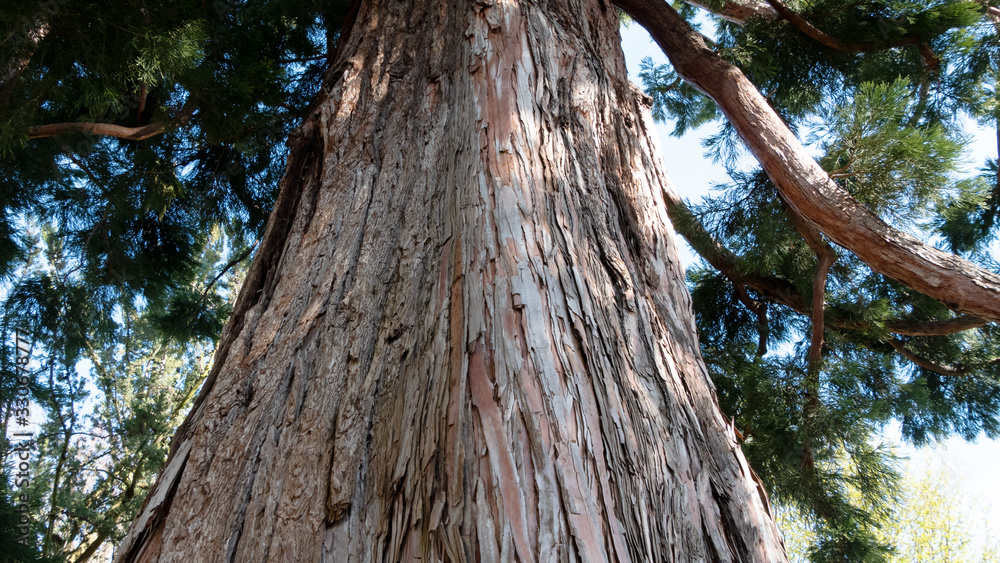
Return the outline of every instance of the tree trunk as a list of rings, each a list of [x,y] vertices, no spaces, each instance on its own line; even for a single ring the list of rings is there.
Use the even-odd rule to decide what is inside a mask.
[[[722,414],[699,353],[690,305],[662,195],[666,183],[642,95],[627,82],[614,7],[600,0],[548,3],[372,0],[364,2],[314,109],[293,141],[286,177],[264,240],[216,354],[216,365],[187,421],[175,437],[167,465],[120,548],[118,561],[785,561],[785,555],[762,494]]]

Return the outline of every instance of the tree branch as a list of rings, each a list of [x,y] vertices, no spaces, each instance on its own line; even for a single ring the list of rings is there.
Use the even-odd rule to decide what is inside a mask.
[[[963,376],[967,374],[968,370],[964,368],[955,368],[936,364],[914,353],[908,349],[902,341],[891,337],[888,342],[898,353],[913,363],[923,368],[938,374],[948,376]]]
[[[813,292],[811,314],[811,335],[810,346],[807,356],[810,363],[819,363],[822,359],[822,347],[824,343],[825,317],[825,289],[829,271],[836,258],[836,254],[828,244],[824,244],[821,251],[818,255],[819,261],[813,282]]]
[[[722,18],[742,26],[752,17],[767,19],[784,19],[811,38],[821,44],[842,52],[869,52],[884,49],[912,45],[916,46],[929,69],[934,70],[939,67],[940,61],[927,42],[911,36],[905,37],[897,42],[880,44],[876,42],[845,43],[817,28],[797,13],[790,9],[781,0],[725,0],[721,8],[705,0],[684,0],[687,4],[704,9]],[[988,15],[995,23],[1000,21],[1000,9],[986,5],[984,0],[979,0],[984,6]]]
[[[329,58],[329,54],[322,54],[318,55],[287,59],[282,59],[278,61],[283,64],[304,62],[308,62],[327,59]]]
[[[134,141],[140,141],[163,133],[175,127],[186,125],[193,114],[194,108],[193,101],[189,98],[175,123],[167,122],[152,123],[141,127],[127,127],[105,123],[75,122],[52,124],[36,126],[29,129],[28,134],[30,139],[48,138],[70,133],[81,133],[98,136],[107,136]]]
[[[739,257],[716,240],[704,227],[679,197],[672,189],[664,189],[662,192],[667,208],[668,215],[678,233],[682,235],[700,256],[725,276],[748,286],[778,303],[797,311],[805,311],[804,300],[795,287],[787,280],[773,276],[746,271]]]
[[[744,0],[740,1],[726,0],[719,9],[716,4],[705,0],[684,0],[687,4],[704,9],[726,20],[739,25],[745,24],[747,20],[753,17],[772,19],[779,17],[777,11],[763,1],[759,0]]]
[[[209,283],[204,290],[195,305],[200,305],[208,296],[209,292],[214,285],[225,273],[248,257],[256,247],[259,241],[260,240],[256,240],[242,253],[225,265],[222,269]]]
[[[989,321],[979,317],[968,315],[963,315],[952,319],[923,321],[911,320],[898,320],[887,322],[885,325],[888,332],[906,336],[944,336],[987,325]]]
[[[95,538],[81,553],[74,561],[74,563],[84,563],[90,559],[104,543],[110,534],[110,530],[102,529],[97,534]]]
[[[785,20],[801,31],[807,36],[821,44],[836,50],[846,52],[859,50],[845,46],[840,40],[823,32],[778,0],[766,0],[770,6],[774,8],[781,18]]]
[[[982,269],[954,255],[941,251],[891,227],[838,186],[814,160],[741,71],[708,48],[698,34],[663,0],[617,0],[618,4],[649,32],[670,60],[678,74],[715,101],[772,180],[791,208],[815,225],[834,242],[852,252],[874,270],[941,302],[954,311],[994,321],[1000,320],[1000,276]]]
[[[77,166],[80,170],[86,174],[95,187],[101,185],[94,173],[81,161],[76,156],[67,146],[63,145],[63,151],[67,158]],[[87,242],[89,242],[89,238],[88,236]]]
[[[169,124],[161,122],[151,124],[141,127],[126,127],[103,123],[74,122],[76,123],[65,123],[51,124],[32,127],[29,131],[28,136],[33,139],[54,137],[60,135],[70,133],[83,133],[93,135],[114,137],[126,140],[139,141],[161,134],[169,128]]]
[[[769,5],[774,8],[781,18],[787,21],[796,28],[812,39],[825,46],[841,52],[868,52],[881,50],[887,48],[915,45],[931,70],[938,68],[940,61],[925,42],[921,41],[917,37],[907,36],[896,42],[882,44],[874,42],[846,43],[820,30],[800,15],[787,7],[781,0],[766,0]]]
[[[822,359],[822,348],[824,341],[825,315],[825,290],[829,272],[836,258],[836,254],[832,247],[824,240],[822,235],[815,227],[788,205],[787,201],[782,197],[782,204],[793,225],[816,255],[819,261],[814,275],[812,289],[812,302],[810,311],[811,323],[811,338],[807,358],[810,364],[818,364]]]
[[[765,274],[760,274],[747,271],[741,258],[718,242],[704,227],[673,190],[664,190],[663,194],[669,216],[676,230],[703,259],[734,283],[748,287],[781,305],[786,306],[800,314],[807,315],[806,301],[793,284],[785,279]],[[968,315],[964,315],[949,319],[935,320],[891,319],[884,322],[884,326],[888,332],[906,336],[944,336],[983,326],[990,322],[984,318]],[[858,330],[863,330],[870,327],[839,320],[835,317],[825,322],[839,328]]]

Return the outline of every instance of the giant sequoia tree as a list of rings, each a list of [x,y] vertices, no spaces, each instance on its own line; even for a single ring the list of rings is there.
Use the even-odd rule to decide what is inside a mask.
[[[6,216],[1,224],[5,267],[31,249],[14,236],[19,221],[36,220],[48,245],[44,271],[17,285],[9,302],[69,373],[96,335],[111,340],[142,310],[143,326],[153,326],[167,339],[209,335],[228,314],[212,368],[119,550],[118,560],[785,560],[763,484],[749,468],[736,438],[743,435],[721,411],[700,353],[692,310],[677,258],[671,221],[721,275],[695,277],[695,291],[737,295],[750,314],[727,324],[734,351],[747,344],[746,317],[758,338],[750,358],[714,353],[717,333],[708,333],[713,368],[737,377],[722,378],[727,406],[760,390],[768,339],[790,333],[794,315],[807,336],[796,412],[772,413],[785,427],[754,430],[758,457],[772,453],[767,485],[810,507],[832,531],[822,554],[877,557],[880,548],[865,539],[864,514],[839,497],[821,470],[837,450],[817,427],[842,383],[823,358],[843,340],[993,388],[967,404],[979,409],[977,429],[996,426],[992,351],[987,323],[1000,318],[1000,276],[938,250],[888,225],[885,211],[864,198],[865,158],[881,163],[891,181],[906,177],[862,149],[871,135],[830,144],[828,157],[817,163],[786,126],[815,113],[825,96],[876,99],[874,81],[896,84],[896,97],[917,100],[891,119],[930,133],[948,112],[944,99],[969,104],[991,71],[988,3],[950,2],[924,8],[901,3],[693,2],[731,22],[716,44],[662,0],[591,2],[193,2],[166,8],[150,3],[94,13],[99,7],[70,0],[11,12],[0,99],[8,111],[3,130]],[[783,216],[772,245],[781,258],[752,265],[723,245],[755,230],[705,229],[669,186],[650,137],[650,108],[685,121],[718,115],[762,164],[737,208]],[[627,83],[618,36],[619,8],[648,28],[673,67],[650,80],[651,99]],[[960,200],[942,232],[973,248],[990,235],[997,205],[978,207],[974,228],[962,230]],[[829,281],[863,271],[867,289],[828,306]],[[225,304],[229,270],[256,249],[254,261],[231,309]],[[854,425],[908,411],[905,394],[890,393]],[[949,356],[945,346],[897,338],[977,333]],[[114,529],[93,527],[76,553],[84,560]],[[941,48],[947,44],[967,59],[963,82]],[[277,194],[279,142],[294,125]],[[851,313],[882,292],[882,316]],[[821,80],[813,94],[793,86],[815,68]],[[58,551],[54,509],[45,539],[49,555]],[[858,257],[843,269],[832,241]],[[881,383],[853,376],[864,395]],[[794,446],[790,459],[773,443],[784,439]],[[802,61],[767,59],[802,50]],[[859,22],[878,20],[877,36]]]
[[[293,141],[282,190],[199,401],[176,437],[167,466],[122,547],[121,559],[137,561],[202,557],[256,561],[275,559],[587,560],[699,558],[782,559],[781,545],[731,431],[717,409],[698,347],[662,199],[665,183],[642,117],[641,96],[625,81],[614,7],[590,3],[556,5],[364,2],[341,44],[318,100]]]

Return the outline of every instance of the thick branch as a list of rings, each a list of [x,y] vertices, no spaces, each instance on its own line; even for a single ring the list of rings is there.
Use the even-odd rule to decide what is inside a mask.
[[[842,52],[870,52],[888,48],[916,45],[920,54],[930,69],[938,69],[940,60],[926,42],[912,36],[906,36],[895,42],[889,43],[868,42],[846,43],[837,38],[826,33],[816,27],[810,22],[789,8],[779,0],[726,0],[721,7],[704,0],[684,0],[687,4],[707,10],[722,18],[739,25],[744,25],[749,18],[756,17],[767,19],[783,19],[820,44]],[[987,13],[993,19],[1000,17],[1000,9],[987,7]]]
[[[912,45],[916,46],[930,69],[935,69],[939,66],[940,61],[925,42],[911,36],[904,37],[896,42],[883,44],[872,42],[846,43],[833,36],[829,35],[817,28],[804,18],[786,6],[779,0],[766,0],[782,18],[812,39],[825,46],[841,52],[869,52],[888,48]]]
[[[810,346],[807,357],[810,363],[819,363],[822,359],[822,347],[824,343],[825,315],[825,289],[829,271],[836,258],[835,252],[826,244],[824,251],[818,254],[819,262],[814,276],[811,315],[811,335]]]
[[[81,553],[74,561],[74,563],[84,563],[94,556],[110,535],[110,530],[102,529],[97,534],[95,538]]]
[[[163,133],[177,126],[182,126],[186,124],[193,114],[194,108],[193,102],[190,98],[182,109],[176,123],[166,122],[153,123],[140,127],[126,127],[104,123],[76,122],[43,125],[32,127],[28,133],[29,138],[47,138],[70,133],[81,133],[98,136],[107,136],[134,141],[140,141]]]
[[[848,47],[835,37],[828,35],[817,28],[798,14],[790,9],[778,0],[766,0],[770,6],[774,8],[781,18],[787,21],[812,39],[821,44],[836,50],[848,52],[862,50]]]
[[[934,248],[891,227],[834,183],[789,130],[755,87],[740,70],[708,49],[698,34],[663,0],[617,0],[619,5],[650,32],[679,74],[717,103],[792,208],[816,226],[834,242],[854,253],[873,270],[942,302],[952,310],[993,321],[1000,320],[1000,276],[977,267],[965,260]]]
[[[779,16],[777,11],[763,1],[759,0],[744,0],[740,1],[726,0],[720,9],[715,3],[704,0],[684,0],[688,4],[709,11],[731,22],[741,25],[754,16],[773,20]]]
[[[716,240],[704,227],[679,197],[672,189],[664,189],[662,193],[667,207],[668,215],[678,233],[682,235],[700,256],[725,276],[749,287],[775,301],[796,311],[805,311],[805,305],[802,297],[791,283],[784,279],[773,276],[748,272],[743,268],[739,257]]]
[[[37,126],[30,128],[28,136],[33,139],[53,137],[64,134],[73,133],[83,133],[91,135],[116,137],[125,140],[140,141],[164,133],[169,127],[168,123],[159,122],[140,127],[126,127],[103,123],[61,123]]]
[[[742,259],[720,243],[709,233],[673,190],[663,190],[663,196],[667,206],[668,214],[676,230],[700,256],[718,271],[737,284],[750,288],[776,302],[804,315],[809,313],[805,306],[806,301],[793,284],[787,280],[776,276],[746,272]],[[885,321],[884,326],[888,332],[908,336],[944,336],[983,326],[990,322],[984,318],[968,315],[963,315],[954,318],[942,320],[926,320],[896,319]],[[839,320],[835,318],[825,322],[839,328],[862,330],[866,327]]]
[[[822,348],[824,341],[825,315],[825,294],[826,284],[830,268],[836,259],[836,253],[816,228],[789,206],[787,201],[782,198],[783,206],[795,228],[800,233],[819,260],[813,280],[812,293],[812,304],[810,312],[811,322],[811,335],[810,346],[807,357],[810,364],[818,364],[822,359]]]
[[[987,325],[989,321],[979,317],[968,315],[963,315],[952,319],[923,321],[911,320],[894,320],[885,324],[887,331],[895,334],[909,336],[944,336]]]
[[[967,374],[967,370],[962,368],[954,368],[947,366],[942,366],[934,363],[914,353],[907,348],[903,342],[892,337],[888,342],[898,353],[913,363],[932,372],[947,376],[962,376]]]

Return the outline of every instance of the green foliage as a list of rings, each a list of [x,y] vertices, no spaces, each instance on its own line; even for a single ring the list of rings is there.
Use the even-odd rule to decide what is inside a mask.
[[[68,259],[60,238],[50,231],[39,236],[37,257],[19,270],[19,281],[7,299],[10,306],[2,321],[8,331],[17,331],[32,338],[35,361],[29,375],[34,420],[40,419],[31,454],[30,484],[17,490],[32,500],[30,514],[31,538],[47,561],[73,561],[120,540],[166,457],[169,439],[187,412],[208,370],[213,340],[171,341],[155,321],[160,312],[114,293],[96,294],[89,290],[85,277]],[[226,241],[218,231],[207,242],[206,251],[194,261],[200,265],[195,277],[210,275]],[[220,290],[232,295],[240,276],[217,282]],[[9,446],[5,444],[2,453],[10,460]],[[8,355],[3,364],[12,366],[14,359]]]
[[[0,275],[9,274],[26,246],[17,236],[16,220],[23,216],[37,217],[58,231],[93,281],[116,291],[139,292],[149,300],[168,300],[172,288],[189,280],[192,265],[188,258],[204,244],[203,232],[220,225],[237,241],[235,252],[260,235],[283,170],[284,140],[309,103],[321,79],[327,38],[325,21],[341,18],[346,6],[341,2],[252,1],[236,5],[224,1],[167,3],[143,2],[112,7],[74,0],[52,2],[21,2],[0,17],[0,63],[14,74],[0,89],[0,196],[5,212],[0,218]],[[35,126],[69,122],[95,122],[126,127],[165,123],[167,131],[140,142],[73,132],[30,142],[24,136]]]
[[[898,224],[912,224],[927,215],[942,187],[950,184],[950,174],[957,169],[962,146],[950,128],[943,123],[911,125],[908,118],[913,112],[908,82],[902,79],[886,83],[862,83],[851,99],[836,101],[824,112],[822,125],[815,131],[824,157],[819,162],[855,198],[874,211]]]
[[[764,171],[735,168],[743,148],[729,125],[721,122],[717,133],[704,141],[708,155],[728,167],[732,181],[692,208],[714,239],[738,256],[737,271],[724,275],[704,264],[687,273],[704,352],[723,407],[744,435],[743,450],[779,504],[808,514],[811,547],[800,552],[811,561],[889,561],[893,540],[879,531],[891,516],[898,488],[893,455],[870,445],[872,435],[891,420],[901,421],[904,438],[918,445],[953,434],[1000,436],[1000,357],[994,324],[941,334],[931,328],[955,317],[946,307],[873,272],[850,254],[840,250],[825,282],[822,362],[809,362],[813,293],[819,259]],[[972,177],[963,170],[966,137],[959,118],[963,113],[996,130],[1000,121],[997,99],[998,26],[977,2],[803,0],[785,3],[827,37],[819,42],[785,19],[754,18],[740,25],[718,19],[714,46],[720,55],[741,67],[793,130],[810,140],[820,163],[836,183],[885,220],[926,239],[941,242],[972,261],[996,270],[995,222],[1000,206],[1000,175],[992,158]],[[675,133],[720,117],[699,93],[682,90],[671,67],[646,63],[641,78],[654,103],[654,116],[674,124]],[[798,306],[775,300],[776,288],[798,295]]]
[[[21,498],[19,494],[13,494],[10,484],[12,480],[5,470],[0,476],[0,561],[38,561],[39,553],[34,545],[24,545],[22,535],[19,530],[21,515],[26,514],[18,509],[20,505],[28,506]],[[29,500],[25,495],[24,500]]]
[[[1000,190],[995,182],[998,177],[997,160],[989,159],[984,167],[980,176],[963,180],[958,184],[954,194],[950,194],[939,204],[933,226],[943,239],[952,252],[974,255],[980,253],[995,235],[993,231],[1000,208]]]
[[[283,171],[287,139],[319,88],[349,6],[345,0],[276,0],[97,3],[80,0],[17,1],[0,10],[0,271],[4,304],[2,335],[27,334],[34,344],[31,389],[35,406],[44,409],[32,467],[31,511],[37,558],[75,561],[120,538],[166,454],[167,442],[207,372],[209,351],[230,311],[242,269],[261,235]],[[905,439],[920,444],[951,434],[1000,436],[1000,341],[993,324],[944,335],[918,329],[955,318],[944,306],[874,273],[842,250],[826,279],[823,361],[809,361],[812,293],[819,261],[765,173],[734,167],[742,148],[731,126],[724,123],[706,142],[707,153],[731,169],[732,182],[694,209],[713,237],[739,256],[738,269],[727,277],[703,265],[688,272],[704,351],[722,406],[744,435],[743,449],[779,504],[807,514],[811,546],[802,552],[813,561],[890,561],[897,537],[884,534],[900,487],[892,453],[870,445],[872,433],[893,419],[901,422]],[[793,129],[811,137],[820,162],[838,184],[882,217],[994,269],[995,227],[1000,209],[1000,176],[993,158],[972,178],[961,171],[964,138],[958,117],[964,113],[992,128],[1000,122],[997,86],[1000,69],[997,29],[980,2],[943,0],[788,0],[790,6],[840,47],[818,42],[784,19],[754,19],[740,25],[718,19],[713,49],[741,67]],[[669,66],[643,61],[641,77],[657,118],[672,121],[676,136],[722,117],[715,104],[683,82]],[[39,127],[83,122],[157,131],[140,142],[63,127],[58,135],[39,135]],[[796,307],[776,301],[771,293],[746,281],[755,275],[799,296]],[[0,403],[12,400],[13,350],[3,356]],[[688,21],[697,21],[694,6],[672,2]],[[0,522],[10,518],[12,505],[0,503]]]
[[[985,563],[996,561],[1000,555],[1000,546],[994,541],[976,541],[974,531],[980,527],[975,500],[967,497],[960,487],[961,479],[940,461],[927,463],[924,459],[919,467],[912,459],[899,487],[900,495],[895,501],[896,509],[892,514],[878,515],[875,529],[876,539],[894,547],[884,560],[890,563]],[[815,525],[805,513],[794,506],[778,506],[777,511],[777,522],[784,535],[790,561],[794,563],[803,563],[822,550],[815,547],[820,544]],[[863,485],[850,489],[849,493],[859,505],[868,502],[863,497]]]
[[[994,538],[992,543],[976,542],[972,532],[983,525],[977,519],[975,499],[967,498],[958,485],[962,480],[938,461],[920,470],[912,468],[903,488],[903,504],[898,512],[905,517],[885,521],[882,533],[896,548],[892,563],[964,563],[997,561],[1000,557],[1000,546]]]
[[[716,119],[720,116],[714,102],[709,99],[678,77],[669,65],[656,65],[650,57],[642,59],[640,76],[647,94],[653,98],[652,112],[653,118],[662,121],[669,115],[674,126],[673,136],[681,136],[692,129]]]
[[[283,172],[287,137],[307,110],[321,82],[349,4],[343,0],[278,0],[97,3],[81,0],[17,1],[0,9],[0,297],[5,302],[1,334],[6,341],[16,331],[33,341],[32,402],[39,427],[31,464],[31,537],[37,551],[17,558],[78,562],[120,539],[166,456],[167,444],[206,375],[211,350],[230,311],[243,271],[263,230]],[[58,124],[88,123],[154,132],[140,142]],[[7,406],[13,398],[13,351],[6,349],[0,404]],[[56,134],[35,135],[43,126],[56,126]],[[9,514],[10,505],[0,505],[0,520]]]

